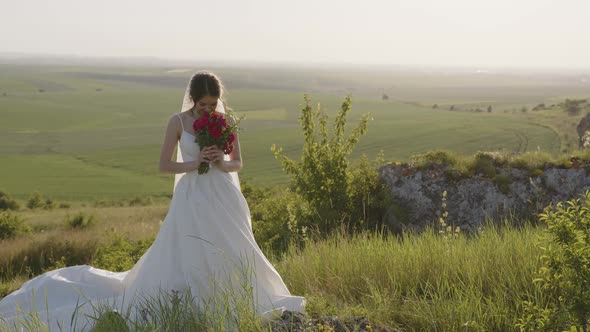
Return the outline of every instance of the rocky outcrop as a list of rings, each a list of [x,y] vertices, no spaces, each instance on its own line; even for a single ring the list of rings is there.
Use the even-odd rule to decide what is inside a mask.
[[[548,164],[542,169],[528,170],[513,168],[495,168],[494,178],[478,173],[470,177],[460,177],[447,165],[435,163],[422,171],[408,164],[393,164],[382,166],[379,170],[380,177],[388,186],[392,200],[384,221],[389,228],[398,231],[410,229],[421,229],[428,225],[437,226],[439,219],[445,211],[449,213],[444,222],[450,225],[457,226],[466,231],[476,230],[487,218],[496,222],[509,218],[514,220],[533,219],[548,205],[573,198],[590,189],[590,168],[573,162],[569,168],[560,168]],[[446,202],[443,206],[443,194],[446,190]]]

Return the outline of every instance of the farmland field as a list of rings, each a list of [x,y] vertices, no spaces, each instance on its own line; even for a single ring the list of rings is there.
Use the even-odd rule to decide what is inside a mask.
[[[589,97],[590,85],[565,78],[519,75],[478,75],[462,72],[453,74],[401,71],[322,68],[221,67],[209,68],[220,76],[228,89],[227,100],[236,113],[244,115],[240,137],[244,167],[241,178],[259,186],[280,185],[288,181],[270,150],[272,143],[281,146],[291,157],[297,157],[303,140],[298,120],[304,94],[309,94],[314,106],[318,103],[331,114],[335,113],[346,95],[352,94],[353,108],[349,118],[349,129],[363,113],[370,112],[372,120],[354,155],[365,153],[372,158],[382,149],[387,160],[406,160],[412,155],[435,149],[446,149],[467,155],[482,149],[521,152],[540,149],[554,154],[571,147],[577,135],[564,132],[575,127],[580,116],[566,118],[545,112],[521,114],[517,109],[577,97]],[[158,174],[158,157],[167,119],[179,110],[186,83],[194,69],[167,67],[32,65],[0,64],[0,189],[21,200],[37,190],[52,198],[75,201],[124,198],[144,195],[165,197],[171,195],[172,175]],[[467,112],[460,109],[485,107],[493,106],[493,112]],[[452,104],[456,111],[448,111]]]

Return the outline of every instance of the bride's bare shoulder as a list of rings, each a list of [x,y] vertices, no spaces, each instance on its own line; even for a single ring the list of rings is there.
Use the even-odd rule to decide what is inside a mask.
[[[182,128],[182,116],[184,116],[180,113],[175,113],[170,116],[168,120],[167,126],[168,130],[170,130],[174,132],[179,136],[180,136]]]
[[[167,122],[168,124],[168,126],[173,125],[180,125],[180,123],[182,115],[178,113],[177,113],[170,115]]]

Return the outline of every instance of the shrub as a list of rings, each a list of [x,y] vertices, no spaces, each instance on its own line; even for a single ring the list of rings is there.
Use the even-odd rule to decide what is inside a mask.
[[[31,233],[31,229],[29,225],[27,225],[21,217],[8,211],[0,213],[0,239],[6,239],[15,237],[21,234]]]
[[[56,203],[52,200],[48,198],[47,198],[44,203],[43,206],[44,209],[53,209],[56,205]]]
[[[97,249],[93,260],[92,265],[98,268],[119,272],[126,271],[132,268],[139,259],[144,254],[154,241],[155,237],[133,242],[114,232],[110,237],[112,238],[111,242],[98,248]]]
[[[496,175],[496,171],[494,163],[494,160],[492,156],[486,153],[478,152],[474,158],[473,170],[477,173],[481,173],[485,177],[493,179]]]
[[[241,187],[241,191],[247,201],[250,210],[256,210],[256,206],[262,202],[266,199],[272,194],[270,189],[260,188],[252,186],[250,183],[241,180],[240,187]]]
[[[261,202],[252,210],[253,228],[257,243],[263,248],[275,254],[279,254],[286,251],[290,243],[301,245],[305,238],[312,229],[314,224],[314,215],[308,203],[298,194],[288,190],[283,190],[274,193],[269,197]]]
[[[153,199],[150,197],[141,197],[137,196],[129,201],[128,205],[131,206],[145,206],[152,205],[153,203]]]
[[[451,166],[457,164],[458,160],[457,156],[452,152],[444,150],[437,150],[433,151],[429,151],[422,154],[413,155],[410,160],[415,164],[417,168],[423,170],[428,168],[433,164],[443,164]]]
[[[56,206],[56,202],[49,198],[44,198],[42,194],[40,192],[36,191],[28,197],[27,206],[30,209],[42,208],[47,209],[52,209]]]
[[[91,226],[95,224],[95,219],[94,215],[87,215],[82,212],[80,212],[71,218],[68,214],[65,218],[65,223],[72,228],[86,228]]]
[[[12,198],[7,194],[1,191],[0,192],[0,210],[18,210],[20,207],[17,201]]]
[[[336,228],[342,226],[350,226],[354,227],[360,225],[360,220],[354,219],[354,215],[359,215],[357,210],[359,205],[355,200],[371,193],[363,193],[360,197],[358,192],[351,197],[354,175],[348,158],[361,137],[366,133],[369,114],[364,114],[357,125],[349,133],[348,137],[345,137],[346,118],[351,109],[352,102],[351,97],[347,96],[335,118],[331,131],[328,126],[328,115],[322,111],[320,107],[315,111],[311,108],[309,98],[305,96],[305,107],[301,110],[300,123],[303,130],[304,138],[302,153],[300,161],[293,160],[282,153],[282,149],[272,145],[272,150],[284,169],[291,177],[291,188],[307,202],[316,218],[320,234],[325,235]],[[377,168],[372,171],[377,174]]]
[[[581,198],[558,203],[555,208],[549,205],[539,219],[548,224],[544,240],[540,246],[544,253],[541,257],[542,265],[539,270],[535,281],[541,291],[554,299],[545,307],[540,307],[530,301],[524,303],[525,312],[516,327],[526,330],[577,330],[579,326],[584,332],[588,329],[590,313],[590,192],[586,192]]]
[[[391,197],[384,182],[380,182],[377,170],[379,166],[384,164],[384,159],[382,151],[377,158],[371,163],[366,155],[363,154],[360,159],[352,163],[349,174],[349,195],[351,203],[351,219],[360,221],[364,226],[372,229],[380,225],[385,213],[386,208],[391,205]]]
[[[34,209],[39,208],[43,206],[43,197],[41,193],[37,191],[35,191],[29,197],[27,203],[27,207],[30,209]]]

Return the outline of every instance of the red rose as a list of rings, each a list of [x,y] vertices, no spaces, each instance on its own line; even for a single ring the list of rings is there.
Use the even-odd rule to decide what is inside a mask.
[[[225,154],[230,154],[233,150],[234,146],[228,142],[229,143],[224,144],[223,150]]]
[[[196,131],[201,130],[208,126],[209,122],[208,118],[203,117],[194,121],[193,126],[193,127],[195,130]]]
[[[214,139],[218,139],[221,137],[222,133],[222,128],[219,124],[214,122],[210,122],[208,126],[208,130],[211,135]]]
[[[203,116],[193,122],[193,126],[197,135],[196,134],[195,142],[201,146],[214,145],[220,146],[225,154],[229,154],[233,152],[234,148],[234,143],[237,138],[236,133],[232,132],[237,129],[237,126],[232,123],[230,127],[224,115],[212,112],[204,112]],[[207,173],[208,169],[208,163],[202,163],[199,167],[199,174]]]

